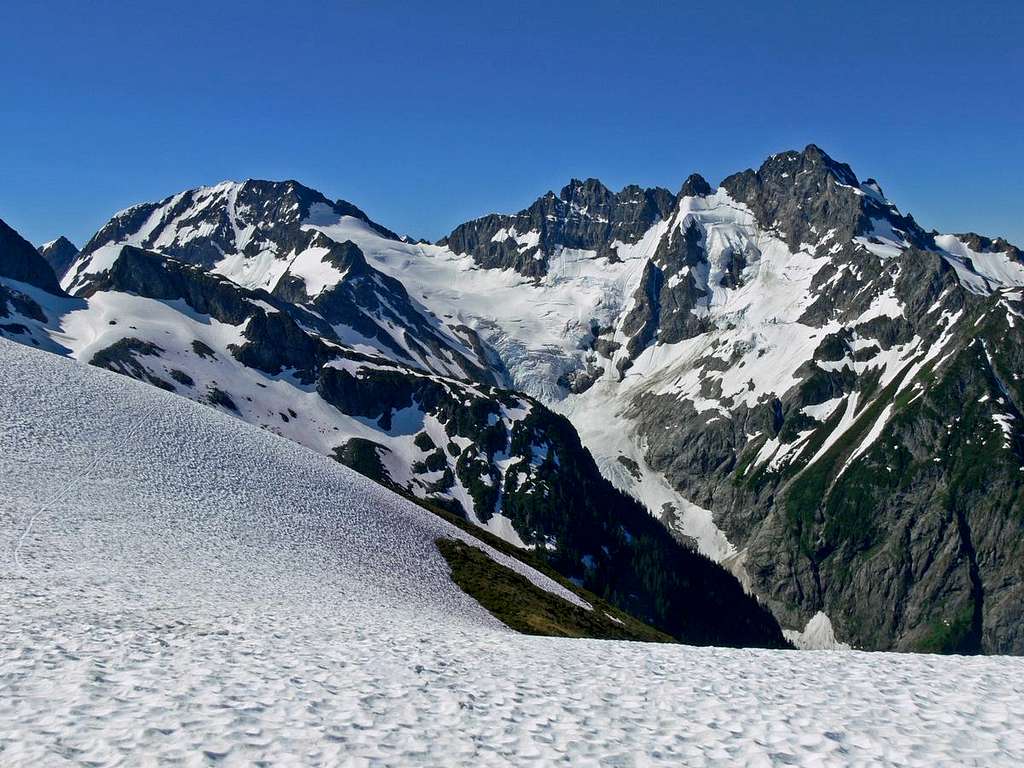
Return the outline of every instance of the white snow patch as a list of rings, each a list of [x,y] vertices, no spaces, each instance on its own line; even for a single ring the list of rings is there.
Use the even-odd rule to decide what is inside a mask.
[[[850,646],[837,640],[829,617],[823,612],[819,610],[807,623],[803,631],[795,630],[783,630],[784,636],[800,650],[813,650],[848,651]]]
[[[843,401],[843,397],[837,397],[819,404],[809,405],[805,406],[801,409],[802,413],[822,422],[826,422]]]
[[[1024,265],[1009,258],[1006,254],[998,252],[980,252],[972,250],[969,246],[954,235],[940,235],[935,238],[936,245],[944,251],[944,257],[954,268],[962,284],[974,292],[986,294],[996,287],[1011,287],[1024,286]]]

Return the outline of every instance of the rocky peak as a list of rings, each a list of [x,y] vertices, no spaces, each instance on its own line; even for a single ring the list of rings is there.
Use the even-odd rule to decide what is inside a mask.
[[[857,177],[849,165],[835,160],[823,150],[815,144],[808,144],[800,155],[805,168],[820,168],[824,172],[829,174],[841,182],[855,187],[858,182]]]
[[[78,248],[64,236],[60,236],[55,240],[39,246],[38,251],[52,268],[59,279],[66,273],[79,254]]]
[[[595,178],[589,178],[584,181],[574,178],[560,191],[559,198],[563,201],[583,207],[590,205],[604,206],[609,204],[615,196],[602,182]]]
[[[312,215],[349,216],[362,220],[384,237],[397,240],[395,233],[375,223],[358,207],[343,200],[333,202],[321,193],[292,180],[276,181],[250,179],[243,182],[223,182],[214,186],[187,190],[157,202],[134,206],[114,216],[84,247],[82,253],[87,255],[108,244],[126,243],[154,250],[208,267],[229,253],[238,252],[250,257],[270,249],[283,256],[305,237],[300,225]]]
[[[37,249],[42,255],[45,252],[57,249],[63,249],[70,248],[78,251],[77,247],[66,237],[62,235],[52,241],[39,245]]]
[[[1003,253],[1019,263],[1024,263],[1024,252],[1020,248],[1001,237],[991,238],[972,232],[958,234],[954,236],[964,243],[969,249],[978,253]]]
[[[678,198],[687,197],[694,197],[711,195],[714,191],[708,182],[699,174],[693,173],[684,182],[677,196]]]
[[[910,216],[904,216],[885,199],[877,182],[870,178],[863,186],[849,165],[836,161],[816,145],[810,144],[802,152],[788,151],[771,156],[755,171],[749,169],[726,178],[721,184],[734,199],[749,206],[763,229],[778,232],[791,248],[822,243],[827,239],[831,242],[849,242],[858,236],[873,237],[879,230],[905,244],[924,245],[928,239]]]
[[[819,147],[810,143],[803,151],[790,150],[769,156],[761,165],[757,171],[748,170],[729,177],[723,184],[735,185],[738,180],[754,175],[762,188],[797,189],[807,197],[809,192],[821,191],[829,181],[851,187],[859,187],[859,181],[849,165],[836,161]]]
[[[51,293],[62,294],[54,271],[35,248],[17,232],[0,219],[0,276],[6,277],[33,285]]]
[[[515,215],[494,214],[462,224],[440,242],[456,252],[471,254],[477,263],[486,268],[512,268],[526,276],[540,277],[546,274],[549,258],[561,248],[595,251],[598,258],[617,259],[614,243],[635,243],[658,221],[667,217],[675,207],[676,199],[668,190],[630,185],[615,194],[596,178],[584,180],[573,179],[563,187],[559,195],[549,192]]]

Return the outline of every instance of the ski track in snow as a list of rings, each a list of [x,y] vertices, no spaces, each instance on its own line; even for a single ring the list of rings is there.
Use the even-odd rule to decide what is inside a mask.
[[[741,650],[529,637],[509,632],[453,585],[432,540],[457,530],[322,456],[215,411],[135,381],[0,340],[0,549],[10,552],[24,535],[19,568],[0,570],[0,766],[69,765],[418,765],[1018,765],[1024,758],[1024,659]],[[51,498],[46,523],[24,533],[23,522],[41,498]],[[75,493],[53,495],[53,487],[72,487]]]

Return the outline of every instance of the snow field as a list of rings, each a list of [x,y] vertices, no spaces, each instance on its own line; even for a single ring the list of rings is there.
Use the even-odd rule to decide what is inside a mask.
[[[277,765],[855,765],[1018,764],[1024,757],[1024,659],[773,652],[528,637],[508,632],[451,583],[432,539],[456,530],[322,456],[207,408],[140,383],[0,340],[0,622],[0,765],[249,765],[261,760]]]

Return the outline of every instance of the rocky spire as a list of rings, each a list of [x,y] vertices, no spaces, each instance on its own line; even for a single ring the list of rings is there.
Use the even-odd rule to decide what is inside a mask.
[[[710,195],[714,191],[704,177],[697,173],[692,173],[683,184],[678,194],[678,198],[687,197],[693,197]]]
[[[59,278],[63,277],[79,253],[79,249],[69,240],[61,235],[57,239],[39,246],[38,251],[51,267]]]

